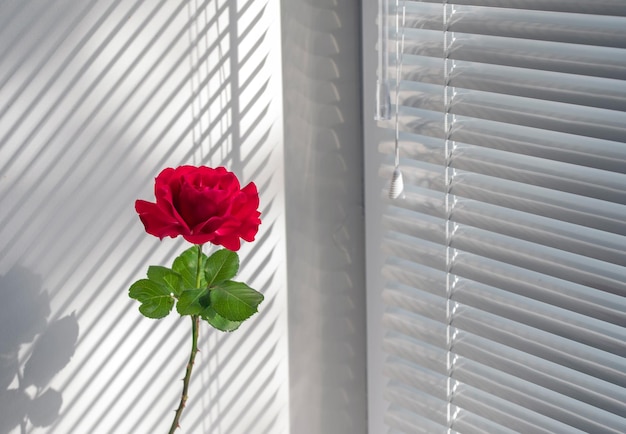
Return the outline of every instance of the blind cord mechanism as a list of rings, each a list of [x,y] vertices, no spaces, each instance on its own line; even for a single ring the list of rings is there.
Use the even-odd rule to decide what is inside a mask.
[[[391,119],[389,83],[389,52],[388,48],[389,32],[388,24],[389,16],[389,0],[379,0],[378,8],[378,42],[377,46],[378,52],[378,75],[376,83],[376,99],[375,120],[379,121]]]
[[[394,162],[394,169],[391,180],[389,190],[389,198],[394,199],[403,196],[404,185],[402,172],[400,168],[399,149],[399,91],[403,62],[404,40],[405,36],[404,32],[405,22],[405,0],[402,3],[402,19],[400,24],[399,7],[399,0],[396,0],[396,71],[395,94],[395,110],[394,131],[395,135]]]

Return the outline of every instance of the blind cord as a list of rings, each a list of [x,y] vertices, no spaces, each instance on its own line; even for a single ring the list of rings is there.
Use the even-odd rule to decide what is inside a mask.
[[[395,133],[394,164],[394,169],[389,190],[389,198],[395,199],[403,195],[404,187],[402,172],[400,169],[399,152],[399,90],[403,63],[404,41],[405,36],[404,32],[405,22],[405,0],[402,1],[402,7],[401,11],[402,17],[400,23],[399,6],[399,0],[396,0],[396,72],[395,95],[395,115],[394,126]]]

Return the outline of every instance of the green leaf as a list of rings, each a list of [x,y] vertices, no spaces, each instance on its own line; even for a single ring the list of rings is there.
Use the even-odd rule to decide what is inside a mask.
[[[208,289],[204,288],[195,288],[186,290],[182,293],[177,303],[176,309],[180,315],[198,315],[209,305]]]
[[[208,322],[212,326],[220,331],[229,332],[236,330],[241,325],[242,321],[231,321],[224,318],[217,313],[211,306],[205,308],[201,314],[201,318]]]
[[[253,315],[257,310],[258,305],[263,301],[263,295],[245,284],[240,282],[227,281],[219,284],[211,288],[210,295],[211,306],[218,314],[226,319],[233,321],[242,321]]]
[[[176,272],[166,267],[160,266],[150,266],[147,273],[148,279],[158,284],[166,287],[172,293],[176,296],[180,296],[184,288],[182,276]]]
[[[174,304],[174,298],[170,295],[171,291],[165,286],[148,279],[142,279],[132,284],[129,290],[129,297],[138,300],[141,304],[138,310],[146,317],[155,319],[165,317],[171,310]]]
[[[186,289],[199,288],[207,288],[207,283],[204,277],[204,273],[200,273],[200,283],[198,286],[196,279],[198,268],[198,246],[193,246],[185,251],[173,261],[172,270],[176,272],[182,277],[184,285]],[[200,270],[203,270],[206,264],[207,256],[203,253],[200,259]]]
[[[222,249],[212,254],[206,262],[205,269],[205,274],[206,280],[209,286],[231,279],[237,274],[239,267],[239,258],[236,252],[231,251],[227,249]]]

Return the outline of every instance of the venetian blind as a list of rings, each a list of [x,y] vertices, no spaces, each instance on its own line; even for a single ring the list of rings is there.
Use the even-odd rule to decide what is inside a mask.
[[[400,163],[404,178],[404,197],[389,201],[385,214],[384,319],[388,410],[385,421],[391,433],[626,433],[626,0],[527,0],[399,1],[405,12],[403,29],[394,28],[395,6],[391,0],[390,36],[405,34],[398,111]],[[380,174],[390,180],[394,165],[392,139],[381,142],[380,149],[390,155]],[[380,125],[393,131],[393,119]]]

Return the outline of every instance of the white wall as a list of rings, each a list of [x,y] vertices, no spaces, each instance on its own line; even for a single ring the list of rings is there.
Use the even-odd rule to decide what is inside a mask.
[[[360,2],[356,0],[284,0],[282,4],[285,108],[285,147],[287,204],[291,412],[291,432],[295,434],[362,434],[366,432],[365,298],[363,196],[363,144],[361,119],[360,11]]]
[[[362,9],[363,67],[363,103],[365,163],[365,183],[366,233],[367,247],[366,256],[367,306],[367,348],[368,416],[369,433],[384,433],[388,429],[383,421],[388,404],[384,395],[386,380],[384,374],[383,329],[382,325],[383,307],[381,301],[381,293],[384,283],[381,271],[384,260],[382,249],[382,214],[386,205],[385,199],[389,181],[378,174],[384,157],[377,148],[382,139],[391,140],[391,135],[383,136],[385,131],[378,127],[374,120],[375,108],[377,59],[376,54],[377,32],[377,2],[372,2]]]
[[[152,199],[153,178],[163,167],[184,164],[225,165],[238,174],[244,183],[254,180],[260,188],[263,223],[256,242],[241,249],[243,269],[239,277],[266,294],[260,312],[233,334],[221,334],[203,326],[188,407],[181,422],[183,433],[279,433],[288,431],[288,382],[280,29],[279,0],[190,0],[186,1],[146,0],[6,0],[0,1],[0,352],[0,433],[141,433],[166,432],[178,400],[189,347],[189,320],[173,314],[161,322],[143,318],[127,295],[128,285],[144,275],[149,264],[168,264],[186,245],[169,239],[161,242],[145,233],[133,207],[135,198]],[[45,387],[25,386],[34,378]]]

